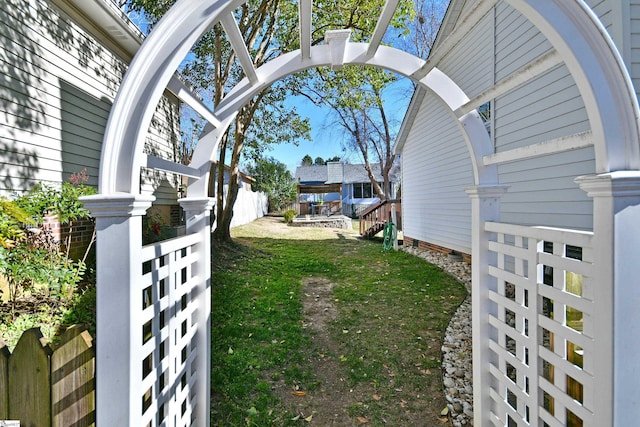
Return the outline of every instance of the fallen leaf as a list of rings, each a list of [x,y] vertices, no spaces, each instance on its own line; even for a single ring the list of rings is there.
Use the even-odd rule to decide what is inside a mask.
[[[363,424],[369,423],[368,422],[368,420],[366,418],[362,417],[357,417],[358,421]]]
[[[372,398],[377,401],[381,400],[381,396],[377,394],[373,394],[372,397]]]
[[[438,420],[442,423],[447,423],[449,421],[448,418],[444,417],[446,418],[438,418]]]
[[[228,353],[229,355],[234,354],[234,352],[232,348],[230,347],[229,346]]]
[[[294,417],[290,420],[293,421],[298,421],[300,419],[300,415],[298,415]]]
[[[301,397],[306,396],[306,392],[304,391],[292,391],[292,395]]]
[[[445,416],[447,416],[449,412],[449,409],[446,405],[442,411],[441,411],[440,415]]]
[[[304,420],[307,422],[311,422],[313,417],[313,415],[311,415],[307,417]]]

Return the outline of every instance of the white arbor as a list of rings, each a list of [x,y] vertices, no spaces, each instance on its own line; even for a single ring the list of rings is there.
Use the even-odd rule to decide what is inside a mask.
[[[152,32],[132,62],[115,100],[104,138],[99,194],[83,200],[97,220],[98,300],[97,425],[205,425],[209,424],[210,332],[210,254],[208,174],[221,137],[241,107],[264,87],[296,71],[325,65],[360,64],[386,68],[412,79],[442,98],[465,136],[473,164],[476,187],[469,189],[473,212],[473,300],[475,425],[563,425],[573,415],[590,426],[632,426],[640,416],[640,366],[633,355],[640,353],[640,270],[633,248],[640,248],[640,133],[637,101],[628,73],[602,24],[583,0],[505,0],[529,19],[546,37],[556,51],[533,70],[522,70],[471,100],[451,78],[437,68],[439,59],[500,0],[478,0],[459,30],[451,34],[427,62],[401,51],[380,44],[398,2],[388,0],[368,43],[350,43],[344,31],[327,32],[324,45],[311,46],[313,0],[299,0],[301,49],[279,57],[255,70],[232,13],[244,0],[179,0]],[[500,223],[500,195],[509,190],[498,183],[496,167],[502,162],[570,150],[580,144],[595,146],[596,166],[593,176],[579,177],[580,184],[594,199],[594,231],[553,230]],[[476,108],[495,96],[523,83],[561,60],[567,65],[580,91],[588,113],[591,129],[587,137],[569,137],[496,155]],[[196,100],[173,74],[199,36],[220,22],[247,75],[213,111]],[[174,164],[143,153],[144,140],[154,110],[165,87],[169,87],[209,122],[189,166]],[[187,236],[142,248],[141,219],[153,200],[139,193],[140,167],[160,169],[189,176],[188,196],[180,201],[187,215]],[[568,327],[559,307],[577,308],[584,314],[584,328],[580,333]],[[584,276],[582,295],[565,292],[566,271]],[[544,266],[554,267],[554,285],[541,287]],[[584,392],[580,399],[568,392],[567,381],[579,381]],[[554,300],[557,315],[547,316],[542,308],[545,298]],[[566,257],[566,246],[582,248],[582,261]],[[571,361],[569,351],[578,346],[584,357],[580,365]],[[552,412],[542,401],[553,398]],[[543,373],[551,365],[555,375]],[[506,288],[514,286],[513,298]]]

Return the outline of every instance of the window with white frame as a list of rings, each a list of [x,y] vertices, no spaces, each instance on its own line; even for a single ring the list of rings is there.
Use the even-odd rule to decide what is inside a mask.
[[[357,199],[364,198],[369,198],[373,197],[373,188],[371,183],[353,183],[353,198]]]

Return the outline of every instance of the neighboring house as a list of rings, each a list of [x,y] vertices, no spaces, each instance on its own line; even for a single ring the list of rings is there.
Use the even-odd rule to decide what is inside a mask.
[[[239,188],[237,198],[234,207],[231,228],[249,223],[258,218],[265,216],[268,212],[268,197],[265,193],[253,191],[251,186],[255,179],[240,171]],[[217,166],[213,166],[210,178],[211,185],[209,186],[210,197],[215,197],[217,190]],[[224,179],[224,187],[223,196],[225,201],[227,195],[230,176],[230,167],[225,164]],[[211,229],[215,229],[215,219]]]
[[[357,217],[363,210],[380,201],[375,193],[364,164],[350,164],[339,162],[329,162],[325,165],[298,166],[293,178],[298,182],[298,201],[300,214],[315,213],[324,213],[323,209],[318,209],[318,205],[321,201],[323,205],[328,204],[331,212],[340,212],[346,216]],[[392,199],[396,197],[400,175],[399,166],[394,166],[390,172],[391,194]],[[382,186],[383,180],[379,165],[373,165],[374,178]]]
[[[402,159],[403,221],[405,244],[471,253],[471,201],[464,189],[474,185],[474,172],[467,144],[457,121],[450,119],[451,112],[442,100],[431,92],[419,88],[415,93],[400,131],[395,149]],[[523,161],[498,164],[499,183],[511,186],[501,200],[501,221],[514,223],[591,230],[593,221],[592,199],[574,181],[577,176],[593,174],[595,170],[593,146],[578,147],[574,149]],[[581,134],[589,129],[587,112],[574,81],[565,65],[560,63],[537,77],[493,99],[479,108],[496,153],[502,153],[535,143],[543,143]],[[438,62],[437,67],[453,79],[470,99],[534,62],[551,49],[551,45],[533,24],[506,2],[499,2]],[[619,0],[591,1],[587,2],[602,19],[621,52],[636,82],[640,75],[636,62],[640,39],[634,36],[640,21],[640,7],[629,7],[630,13],[621,13],[626,2]],[[452,0],[435,43],[433,52],[462,24],[460,20],[477,2],[467,0]]]
[[[39,182],[57,185],[86,168],[90,185],[97,186],[103,134],[113,101],[129,62],[142,43],[143,35],[112,0],[7,0],[0,3],[0,93],[2,120],[0,127],[0,195],[9,196],[27,191]],[[151,123],[145,149],[146,154],[177,162],[180,131],[179,100],[166,90]],[[180,179],[177,175],[143,169],[141,173],[142,190],[157,197],[153,209],[168,222],[176,223],[180,217],[177,202]]]

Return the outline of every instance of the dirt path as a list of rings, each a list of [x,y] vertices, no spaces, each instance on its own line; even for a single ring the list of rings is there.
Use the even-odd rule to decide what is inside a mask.
[[[439,367],[429,368],[426,359],[418,359],[405,369],[419,371],[418,383],[408,383],[398,386],[396,380],[401,374],[384,365],[385,371],[382,378],[372,382],[363,381],[354,386],[341,358],[345,348],[331,337],[339,314],[334,292],[334,284],[328,278],[315,276],[305,278],[302,283],[303,325],[312,343],[305,353],[313,375],[319,381],[307,390],[295,390],[282,379],[270,383],[274,392],[294,413],[303,425],[343,427],[380,425],[437,427],[452,425],[448,417],[438,417],[446,403],[442,393]],[[260,237],[269,238],[275,235],[280,239],[357,239],[357,231],[350,231],[331,229],[299,229],[287,226],[278,218],[265,218],[243,227],[242,234],[248,237]],[[429,331],[421,331],[422,338],[428,343],[439,341],[439,336],[431,336]],[[388,424],[385,413],[390,409],[389,405],[393,406],[391,418],[395,424]],[[371,411],[377,411],[375,422]],[[399,417],[403,421],[398,424]]]

